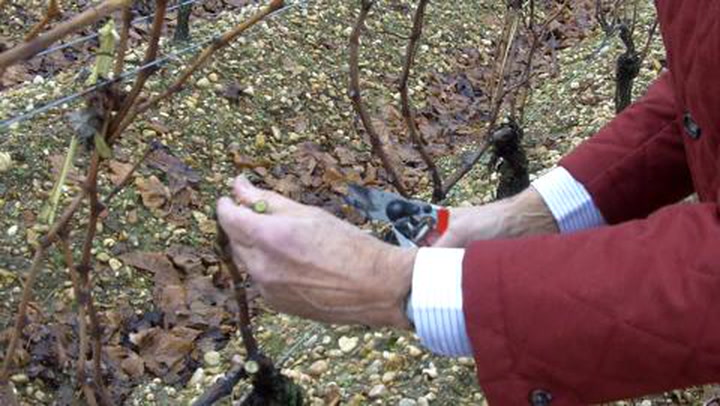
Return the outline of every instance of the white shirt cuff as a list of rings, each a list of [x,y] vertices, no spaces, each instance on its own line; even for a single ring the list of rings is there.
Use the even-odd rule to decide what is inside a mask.
[[[462,264],[465,249],[441,248],[420,248],[417,254],[413,271],[412,292],[410,300],[409,311],[422,344],[433,352],[444,356],[472,356],[472,348],[465,329],[465,319],[463,311],[462,280]]]
[[[606,222],[592,200],[592,198],[583,185],[573,178],[571,174],[563,167],[557,167],[532,183],[533,188],[539,192],[556,220],[561,233],[569,233],[595,227],[604,226]]]

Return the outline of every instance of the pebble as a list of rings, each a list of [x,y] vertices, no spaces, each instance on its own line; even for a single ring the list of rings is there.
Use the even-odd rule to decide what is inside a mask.
[[[13,225],[9,227],[7,231],[7,235],[10,237],[14,237],[17,234],[18,230],[18,225]]]
[[[157,134],[155,130],[147,128],[148,129],[144,129],[142,132],[143,137],[155,137]]]
[[[429,401],[425,397],[421,397],[417,399],[417,406],[429,406]]]
[[[386,395],[388,391],[385,385],[383,384],[378,384],[373,387],[368,394],[368,397],[372,399],[382,397]]]
[[[640,403],[640,406],[653,406],[652,400],[646,399]]]
[[[43,402],[47,399],[47,395],[42,391],[41,390],[37,390],[34,394],[34,396],[38,401]]]
[[[407,348],[408,352],[409,355],[414,358],[417,358],[423,355],[423,351],[419,348],[413,345],[409,345]]]
[[[13,164],[13,162],[12,158],[10,154],[6,152],[0,152],[0,173],[6,172],[7,171],[12,168]]]
[[[382,362],[379,360],[375,360],[367,367],[366,372],[366,374],[371,375],[378,374],[382,368]]]
[[[96,259],[99,261],[104,263],[108,263],[111,258],[110,257],[108,253],[104,252],[101,252],[96,255]]]
[[[316,360],[308,369],[308,374],[312,376],[317,377],[321,375],[326,372],[329,368],[329,363],[325,360]]]
[[[200,88],[207,88],[211,86],[211,83],[209,79],[205,77],[203,77],[196,82],[196,85]]]
[[[17,384],[25,384],[29,382],[29,377],[25,374],[20,373],[22,374],[17,374],[10,377],[11,381]]]
[[[112,270],[115,271],[119,270],[123,265],[121,261],[115,258],[111,258],[108,262],[109,265]]]
[[[418,402],[417,403],[414,399],[404,398],[398,402],[398,406],[417,406]]]
[[[204,354],[203,359],[206,366],[211,367],[219,366],[221,359],[220,353],[216,351],[209,351]]]
[[[202,383],[205,377],[205,372],[203,368],[198,368],[193,374],[188,382],[188,387],[193,387]]]
[[[474,361],[472,358],[468,357],[462,357],[458,358],[458,363],[461,365],[465,366],[470,367],[474,366]]]
[[[429,367],[422,370],[422,373],[432,379],[434,379],[438,377],[438,373],[437,369],[434,364],[435,363],[430,362]]]
[[[404,361],[403,357],[396,353],[392,352],[384,351],[383,353],[383,357],[386,361],[386,368],[390,370],[397,370],[401,369],[404,365]]]
[[[390,371],[385,373],[382,376],[381,381],[386,384],[393,382],[396,378],[396,372]]]
[[[45,81],[45,79],[40,75],[36,75],[33,79],[33,84],[40,85],[38,84],[43,84]]]
[[[266,138],[264,134],[262,133],[258,133],[255,138],[255,144],[256,148],[261,149],[265,147],[266,143]]]
[[[212,82],[216,82],[220,79],[219,78],[218,74],[213,72],[208,75],[208,79]]]
[[[345,353],[349,353],[353,351],[357,346],[359,339],[355,337],[342,336],[338,341],[338,345],[341,351]]]

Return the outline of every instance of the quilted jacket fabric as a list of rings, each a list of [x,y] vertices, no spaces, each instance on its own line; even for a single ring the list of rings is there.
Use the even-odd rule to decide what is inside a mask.
[[[570,405],[596,403],[720,380],[720,217],[718,211],[720,186],[720,1],[656,0],[670,70],[659,77],[645,96],[560,162],[587,189],[610,226],[574,234],[472,243],[466,253],[463,266],[464,311],[477,365],[477,375],[491,405]],[[694,190],[699,194],[700,203],[674,204]]]

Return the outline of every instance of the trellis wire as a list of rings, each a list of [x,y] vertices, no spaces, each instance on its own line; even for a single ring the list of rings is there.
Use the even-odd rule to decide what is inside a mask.
[[[217,36],[210,36],[201,41],[173,53],[168,54],[149,63],[140,66],[131,71],[122,74],[116,78],[103,81],[95,85],[75,93],[52,101],[37,108],[16,116],[0,121],[0,130],[4,130],[14,124],[28,119],[57,107],[75,100],[103,87],[136,75],[143,70],[149,69],[175,59],[181,55],[205,46],[214,40]],[[268,19],[274,18],[298,6],[306,7],[308,0],[298,0],[269,15]]]
[[[86,36],[81,37],[71,40],[67,42],[47,49],[38,53],[33,57],[39,57],[61,50],[74,46],[93,39],[98,37],[100,35],[98,33],[94,33]],[[188,0],[174,6],[168,7],[167,11],[169,12],[179,8],[185,5],[192,4],[197,2],[200,0]],[[141,23],[146,21],[150,21],[154,16],[154,14],[143,17],[140,17],[132,20],[131,25]]]

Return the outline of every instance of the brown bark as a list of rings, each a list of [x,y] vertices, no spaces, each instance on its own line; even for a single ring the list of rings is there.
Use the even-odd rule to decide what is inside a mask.
[[[143,66],[152,63],[157,57],[159,46],[159,42],[162,32],[167,6],[167,0],[156,0],[156,7],[149,42],[142,64]],[[146,82],[153,72],[153,69],[142,69],[139,73],[129,93],[125,98],[123,104],[112,123],[110,128],[114,129],[126,116],[134,107],[137,100],[144,87]],[[112,141],[113,137],[107,140]],[[110,131],[111,134],[115,132]]]
[[[116,78],[120,76],[124,69],[125,55],[128,48],[129,40],[129,32],[131,27],[133,14],[130,6],[126,6],[123,10],[122,15],[122,28],[121,28],[119,45],[117,51],[113,77]]]
[[[425,141],[419,131],[416,120],[415,111],[411,105],[408,88],[410,75],[417,53],[418,43],[422,35],[426,7],[430,0],[420,0],[413,21],[414,21],[412,31],[408,43],[403,71],[400,82],[401,108],[402,112],[410,137],[426,166],[431,179],[431,183],[433,187],[433,202],[438,202],[443,199],[442,190],[442,179],[436,164],[430,156],[425,147]]]

